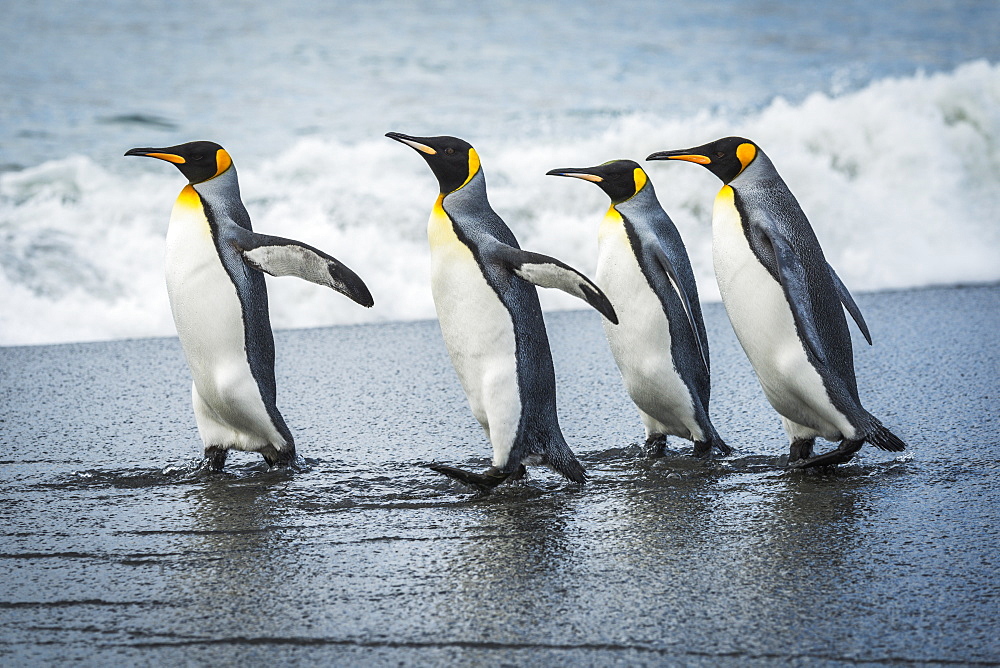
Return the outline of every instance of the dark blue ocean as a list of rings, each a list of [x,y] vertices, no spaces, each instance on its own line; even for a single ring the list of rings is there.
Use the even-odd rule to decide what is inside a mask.
[[[162,246],[170,205],[184,180],[166,165],[121,158],[126,149],[210,138],[234,155],[255,229],[302,239],[335,254],[365,276],[379,305],[368,313],[301,281],[270,281],[277,328],[432,317],[424,225],[436,188],[423,163],[382,136],[391,130],[420,135],[455,134],[475,144],[482,158],[493,202],[524,245],[592,271],[596,255],[596,228],[605,204],[599,191],[543,176],[552,167],[590,164],[694,145],[728,134],[748,135],[766,149],[806,209],[835,268],[854,291],[1000,279],[998,206],[1000,174],[1000,3],[979,1],[817,2],[371,2],[6,2],[0,49],[0,345],[172,334],[162,277]],[[649,173],[688,245],[704,299],[718,299],[710,262],[708,217],[717,182],[703,170],[652,164]],[[576,308],[570,297],[545,294],[546,308]]]

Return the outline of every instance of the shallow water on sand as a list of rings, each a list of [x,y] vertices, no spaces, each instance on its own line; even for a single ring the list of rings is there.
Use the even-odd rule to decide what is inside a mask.
[[[1000,287],[859,295],[877,345],[856,347],[860,390],[867,407],[912,446],[899,456],[865,448],[856,461],[830,473],[783,471],[784,438],[717,303],[705,305],[715,373],[713,413],[717,427],[737,453],[711,463],[690,460],[683,442],[660,461],[642,457],[640,425],[620,386],[595,313],[547,313],[558,379],[561,421],[568,440],[589,469],[590,482],[578,487],[536,468],[528,480],[481,499],[421,465],[434,461],[475,469],[486,465],[487,443],[468,410],[433,321],[277,333],[279,402],[303,456],[296,470],[267,470],[255,456],[233,455],[224,475],[202,472],[187,390],[189,379],[175,338],[0,349],[0,506],[5,520],[0,528],[0,659],[5,663],[311,662],[432,664],[673,663],[713,665],[1000,661],[993,623],[1000,608],[1000,585],[995,578],[1000,532],[996,422]]]

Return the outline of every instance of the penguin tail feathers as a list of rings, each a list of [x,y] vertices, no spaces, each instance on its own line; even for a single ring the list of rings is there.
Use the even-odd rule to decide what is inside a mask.
[[[532,430],[513,447],[503,470],[513,470],[521,464],[538,465],[546,466],[570,481],[583,484],[586,480],[586,472],[584,467],[571,450],[557,427],[555,430],[541,429],[536,431]]]
[[[706,436],[705,440],[701,441],[694,439],[694,449],[693,453],[695,457],[704,459],[713,457],[716,453],[724,457],[729,456],[733,453],[733,448],[726,443],[717,432],[714,426],[706,419],[707,424],[701,428]]]
[[[586,480],[586,470],[571,450],[557,426],[553,429],[549,427],[530,428],[517,440],[509,453],[506,464],[502,467],[502,471],[513,471],[523,464],[532,465],[544,465],[571,481],[583,484]]]
[[[892,433],[876,418],[870,415],[871,422],[866,436],[864,440],[876,447],[882,450],[892,452],[902,452],[907,448],[906,443]]]
[[[557,466],[550,462],[551,468],[569,480],[573,482],[581,484],[585,483],[587,478],[586,471],[582,464],[573,456],[571,460],[563,461]]]
[[[726,443],[716,434],[711,446],[719,452],[723,456],[728,456],[732,454],[733,448]]]
[[[553,440],[543,460],[546,465],[570,481],[582,484],[586,481],[586,472],[584,467],[561,437]]]
[[[730,456],[733,452],[733,448],[724,441],[718,433],[713,425],[710,425],[712,438],[709,446],[723,456]]]

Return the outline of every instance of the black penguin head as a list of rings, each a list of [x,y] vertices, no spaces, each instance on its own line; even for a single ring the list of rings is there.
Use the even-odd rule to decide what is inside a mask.
[[[232,166],[232,160],[228,153],[219,145],[213,142],[205,141],[196,141],[175,146],[163,148],[133,148],[126,152],[124,156],[142,156],[156,158],[173,163],[192,184],[204,182],[221,174]]]
[[[565,168],[550,170],[546,175],[552,175],[579,178],[596,183],[610,198],[615,205],[629,199],[639,193],[645,186],[649,179],[639,164],[631,160],[613,160],[594,167],[580,168]]]
[[[739,137],[726,137],[704,145],[688,149],[656,152],[648,156],[646,160],[683,160],[703,165],[727,184],[735,178],[753,162],[760,150],[752,141]]]
[[[461,139],[449,136],[427,137],[414,137],[395,132],[389,132],[385,136],[405,144],[418,151],[428,164],[438,180],[441,194],[448,194],[465,186],[480,169],[480,160],[474,148],[468,143]]]

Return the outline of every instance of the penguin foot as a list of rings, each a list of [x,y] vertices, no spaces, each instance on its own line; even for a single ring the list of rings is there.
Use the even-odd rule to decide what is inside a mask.
[[[295,450],[294,446],[290,447],[285,450],[279,450],[271,445],[267,445],[259,451],[262,456],[269,467],[282,466],[288,466],[294,463],[295,457]]]
[[[813,457],[813,450],[815,438],[803,439],[794,440],[790,445],[788,462],[790,465],[794,462],[806,459]]]
[[[733,452],[733,448],[726,443],[720,438],[716,437],[716,438],[713,442],[713,447],[723,456],[730,456]]]
[[[223,470],[228,453],[228,449],[221,447],[210,447],[205,449],[204,456],[204,461],[210,471],[219,472]]]
[[[729,456],[732,452],[732,448],[719,438],[709,441],[694,441],[694,447],[693,456],[700,459],[707,459],[712,457],[715,452],[722,456]]]
[[[648,458],[661,458],[665,456],[667,441],[666,435],[660,434],[654,434],[647,437],[644,447],[645,453]]]
[[[694,441],[694,447],[693,456],[697,458],[702,459],[710,457],[712,453],[712,443],[709,441]]]
[[[507,482],[512,482],[521,480],[526,477],[527,473],[526,467],[522,464],[513,472],[507,477]]]
[[[825,466],[833,466],[850,461],[854,455],[862,446],[865,441],[859,440],[854,441],[845,439],[840,444],[836,449],[820,455],[798,460],[793,463],[790,459],[789,468],[801,469]]]
[[[523,465],[511,473],[504,473],[496,467],[491,467],[481,474],[467,471],[453,467],[439,464],[429,464],[428,468],[475,489],[480,492],[485,493],[490,491],[500,484],[509,479],[518,479],[524,476],[526,470]]]

